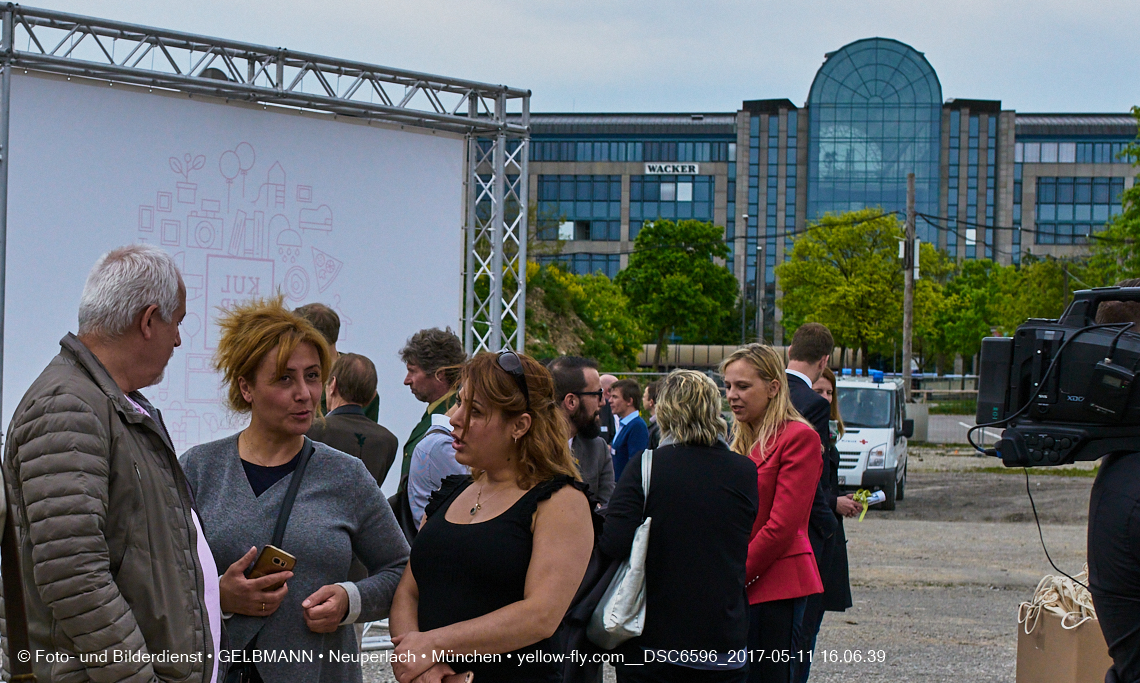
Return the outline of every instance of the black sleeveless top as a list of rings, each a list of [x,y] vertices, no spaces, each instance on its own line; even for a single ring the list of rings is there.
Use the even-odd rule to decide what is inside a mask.
[[[425,509],[427,520],[418,533],[410,555],[411,567],[419,589],[418,619],[420,632],[479,617],[523,599],[526,576],[532,553],[532,518],[538,504],[568,484],[584,491],[585,485],[564,475],[534,486],[510,508],[492,519],[468,525],[453,524],[445,519],[445,514],[456,497],[473,482],[469,475],[453,475],[444,479]],[[487,661],[471,662],[461,660],[450,664],[456,672],[473,671],[478,682],[493,683],[500,681],[561,682],[561,664],[541,661],[543,654],[558,654],[548,639],[515,651],[498,655],[498,662]],[[539,655],[520,668],[519,656]]]

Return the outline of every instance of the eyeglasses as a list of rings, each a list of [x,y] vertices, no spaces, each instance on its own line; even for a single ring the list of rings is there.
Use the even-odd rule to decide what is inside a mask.
[[[600,400],[603,398],[604,394],[603,390],[599,390],[591,392],[569,392],[581,397],[591,396]]]
[[[526,411],[530,410],[529,390],[526,381],[526,376],[522,366],[521,358],[514,352],[509,350],[505,350],[498,353],[497,362],[499,367],[513,377],[516,383],[523,395],[526,403]]]

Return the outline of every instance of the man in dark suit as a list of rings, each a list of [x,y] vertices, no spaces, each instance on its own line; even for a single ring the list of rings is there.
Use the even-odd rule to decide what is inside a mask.
[[[821,437],[821,461],[830,442],[829,429],[830,403],[813,390],[812,385],[818,380],[829,361],[834,345],[833,338],[827,327],[818,323],[806,323],[796,330],[788,351],[787,377],[791,402]],[[818,482],[809,520],[809,536],[821,578],[826,586],[832,562],[834,544],[837,539],[838,523],[834,510],[834,500],[830,478],[831,469],[824,460],[821,477]],[[805,653],[811,650],[822,620],[823,608],[822,593],[808,597],[795,648]],[[793,673],[793,681],[799,681],[799,671]]]
[[[324,420],[315,420],[308,433],[309,438],[361,459],[378,485],[382,484],[395,459],[398,445],[397,438],[386,428],[374,422],[365,415],[365,407],[376,397],[377,375],[373,362],[363,355],[344,353],[335,362],[326,385],[327,403],[330,410]]]
[[[569,422],[571,451],[584,483],[589,486],[589,500],[594,508],[602,508],[607,505],[614,488],[614,473],[609,448],[601,437],[598,416],[603,394],[596,362],[591,359],[569,356],[564,356],[551,361],[548,367],[554,379],[556,401]]]
[[[334,360],[339,356],[337,345],[341,325],[339,315],[329,306],[319,303],[311,303],[296,308],[293,312],[304,318],[314,326],[326,340]],[[378,422],[379,416],[379,400],[378,395],[364,405],[365,415],[374,422]],[[322,411],[328,414],[327,395],[322,395],[321,404]]]
[[[611,389],[610,406],[614,414],[618,419],[618,430],[612,443],[614,475],[616,480],[620,480],[626,464],[636,455],[641,453],[647,448],[649,438],[648,427],[639,414],[641,403],[641,389],[636,381],[627,379],[615,382]]]
[[[603,394],[599,414],[600,435],[607,444],[611,445],[616,434],[617,421],[612,411],[609,403],[613,384],[617,382],[617,377],[611,374],[605,374],[600,376],[600,384]]]

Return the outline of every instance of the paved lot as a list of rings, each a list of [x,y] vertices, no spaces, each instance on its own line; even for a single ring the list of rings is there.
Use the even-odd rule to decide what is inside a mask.
[[[863,522],[846,522],[855,607],[844,613],[828,613],[821,630],[817,649],[831,661],[817,660],[810,680],[822,683],[861,683],[995,681],[1011,683],[1015,680],[1017,605],[1030,597],[1041,576],[1054,573],[1042,549],[1021,471],[993,473],[980,470],[1000,465],[999,461],[967,455],[963,448],[916,448],[911,455],[907,495],[894,512],[870,511]],[[1074,574],[1084,565],[1088,496],[1093,480],[1090,476],[1032,476],[1030,481],[1049,552],[1062,569]],[[387,666],[366,667],[365,681],[380,683],[394,680]],[[885,652],[885,663],[852,662],[856,650],[866,659],[868,651]],[[1089,469],[1093,463],[1080,463],[1074,469]]]
[[[967,432],[975,423],[973,415],[929,415],[927,442],[934,444],[967,444]],[[992,445],[1001,434],[1001,429],[986,429],[984,436],[980,431],[975,433],[975,441],[980,444],[984,440],[986,445]]]

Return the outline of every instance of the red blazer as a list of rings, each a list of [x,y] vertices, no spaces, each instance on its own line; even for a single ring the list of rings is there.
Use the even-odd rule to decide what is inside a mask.
[[[775,436],[768,451],[766,460],[761,462],[758,445],[749,455],[758,467],[759,509],[748,550],[746,569],[747,596],[750,604],[800,597],[823,592],[823,587],[808,535],[809,516],[822,470],[821,446],[819,436],[810,425],[799,422],[788,422]]]

